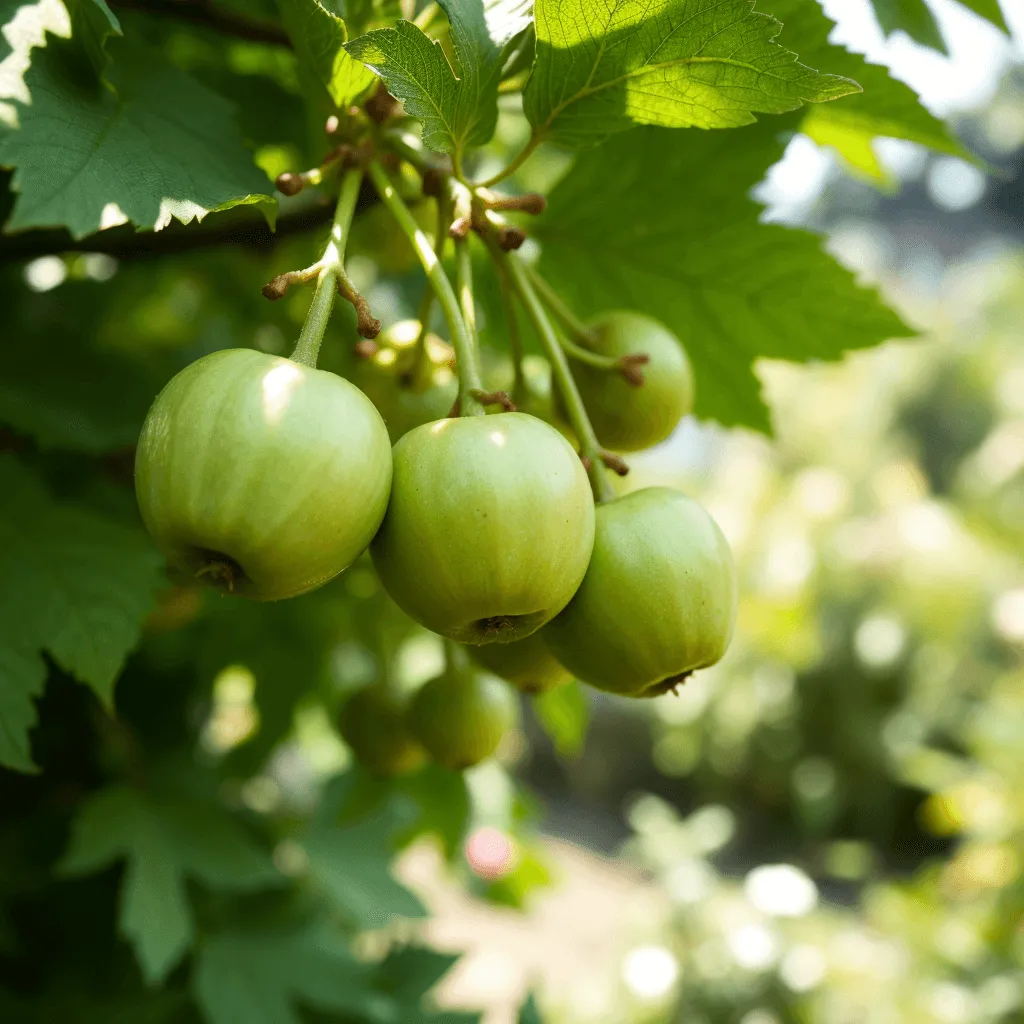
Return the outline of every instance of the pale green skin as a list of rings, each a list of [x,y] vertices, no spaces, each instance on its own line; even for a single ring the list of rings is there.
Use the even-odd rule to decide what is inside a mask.
[[[518,708],[513,692],[501,680],[481,673],[447,672],[425,684],[414,697],[411,709],[411,723],[416,736],[438,764],[457,771],[471,767],[491,756],[496,750],[505,734],[517,724]]]
[[[660,323],[646,316],[628,310],[604,313],[589,324],[593,341],[588,347],[600,354],[616,358],[631,354],[643,353],[649,356],[649,363],[641,367],[646,382],[639,387],[632,385],[619,373],[596,368],[571,359],[571,370],[598,438],[603,446],[620,451],[635,451],[648,448],[667,439],[682,417],[692,412],[695,393],[694,375],[688,358],[680,341]]]
[[[173,565],[225,591],[262,601],[286,598],[314,589],[344,570],[365,550],[379,526],[387,505],[392,473],[388,432],[372,403],[357,388],[336,375],[252,350],[237,349],[215,352],[187,366],[163,388],[148,413],[137,448],[135,478],[138,503],[146,528]]]
[[[492,644],[470,648],[471,655],[482,666],[515,686],[524,693],[537,694],[546,692],[572,680],[572,674],[559,663],[543,640],[543,629],[523,639],[509,643]]]
[[[569,444],[556,430],[534,417],[518,412],[494,416],[439,420],[410,431],[394,446],[394,479],[388,512],[370,550],[386,591],[409,616],[436,633],[469,644],[508,642],[529,635],[555,616],[568,602],[586,573],[594,538],[594,506],[585,470]]]
[[[579,679],[599,689],[623,695],[653,696],[676,687],[690,673],[720,661],[730,642],[736,617],[737,583],[730,547],[715,522],[700,504],[677,492],[658,487],[641,490],[598,506],[595,547],[586,577],[569,606],[544,629],[542,636],[560,662]]]
[[[339,732],[359,761],[375,774],[390,777],[412,773],[424,765],[427,759],[427,752],[414,735],[409,720],[408,709],[397,698],[379,687],[375,686],[356,692],[342,707],[339,717]]]

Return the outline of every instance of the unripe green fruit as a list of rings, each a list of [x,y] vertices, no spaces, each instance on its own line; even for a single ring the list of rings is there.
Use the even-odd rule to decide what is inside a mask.
[[[425,684],[414,697],[411,709],[411,723],[416,736],[438,764],[454,770],[463,770],[480,762],[494,753],[504,735],[516,724],[518,711],[514,696],[505,683],[491,676],[467,671],[449,671]]]
[[[420,361],[416,343],[420,327],[419,320],[405,320],[394,324],[375,338],[380,349],[371,357],[359,361],[352,371],[352,380],[371,399],[383,418],[393,443],[414,427],[445,417],[454,404],[458,391],[458,381],[450,366],[454,351],[442,339],[431,333],[426,336],[424,358]]]
[[[633,386],[618,372],[599,369],[575,360],[570,361],[572,373],[600,443],[605,447],[621,451],[635,451],[650,447],[668,438],[682,417],[693,411],[695,385],[691,365],[680,341],[660,323],[644,315],[626,310],[603,313],[590,324],[592,342],[588,347],[600,354],[614,358],[643,353],[649,357],[649,363],[640,367],[645,381],[641,386]]]
[[[523,639],[509,643],[491,644],[471,648],[471,656],[482,666],[515,686],[523,692],[531,694],[543,693],[572,680],[572,674],[560,664],[548,648],[543,639],[543,630]]]
[[[343,704],[339,717],[339,732],[359,761],[376,774],[389,777],[413,773],[426,762],[427,753],[414,735],[409,720],[407,707],[396,697],[380,687],[375,686],[357,692]]]
[[[666,488],[647,488],[598,506],[595,546],[586,577],[568,607],[543,630],[543,638],[559,661],[579,679],[601,689],[625,695],[650,696],[673,689],[693,671],[714,664],[723,656],[731,639],[736,615],[737,587],[730,547],[713,519],[697,502]]]
[[[148,413],[137,448],[135,474],[137,499],[146,528],[173,565],[223,590],[264,601],[289,597],[316,588],[348,567],[369,544],[385,513],[391,481],[391,456],[386,428],[370,400],[345,379],[286,359],[237,348],[213,353],[187,366],[163,388]]]
[[[517,412],[499,415],[440,420],[409,432],[394,447],[394,480],[387,515],[371,547],[372,558],[387,592],[405,612],[432,631],[467,644],[507,642],[529,635],[556,615],[568,602],[585,574],[593,543],[594,507],[586,475],[580,460],[559,432],[534,417]]]

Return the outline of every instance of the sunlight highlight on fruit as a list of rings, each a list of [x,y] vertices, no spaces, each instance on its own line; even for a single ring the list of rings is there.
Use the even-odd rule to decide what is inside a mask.
[[[281,363],[267,372],[262,381],[263,406],[268,424],[276,424],[280,421],[294,393],[302,381],[302,372],[296,364]]]

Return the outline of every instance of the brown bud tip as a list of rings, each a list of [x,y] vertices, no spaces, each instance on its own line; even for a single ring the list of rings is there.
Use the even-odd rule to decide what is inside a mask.
[[[303,177],[299,174],[291,172],[284,172],[277,176],[275,181],[275,185],[278,191],[285,195],[293,196],[302,191],[305,183]]]
[[[264,297],[272,301],[278,300],[284,297],[288,289],[290,282],[287,274],[283,274],[276,277],[262,287],[262,293]]]
[[[610,452],[602,451],[600,455],[602,461],[605,466],[620,476],[626,476],[629,472],[629,467],[621,457]]]
[[[340,127],[340,120],[336,115],[332,115],[327,118],[325,126],[325,130],[328,135],[333,135],[337,133]]]
[[[519,228],[509,227],[504,227],[499,230],[497,238],[499,248],[506,252],[519,249],[525,241],[527,237],[526,233]]]
[[[543,213],[547,206],[546,198],[538,193],[528,193],[518,197],[518,209],[527,214],[536,215]]]
[[[366,113],[378,124],[383,122],[391,116],[397,106],[397,100],[389,93],[384,85],[380,83],[376,91],[365,104]]]
[[[422,182],[422,188],[424,196],[439,196],[442,194],[445,182],[445,177],[438,168],[430,167],[424,172]]]
[[[381,327],[381,321],[369,315],[360,315],[357,324],[357,333],[364,339],[373,339],[380,333]]]
[[[376,355],[379,350],[379,346],[376,342],[366,339],[356,343],[353,350],[357,358],[362,359],[369,359]]]
[[[469,217],[461,216],[452,223],[449,229],[449,234],[451,238],[458,240],[465,239],[468,235],[472,225]]]

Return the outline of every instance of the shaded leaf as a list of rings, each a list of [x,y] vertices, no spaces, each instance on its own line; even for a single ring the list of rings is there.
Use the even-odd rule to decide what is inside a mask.
[[[0,493],[5,496],[0,508],[0,619],[25,650],[46,650],[67,671],[90,686],[107,705],[111,700],[114,681],[126,656],[138,640],[141,623],[154,605],[154,592],[162,584],[161,559],[140,532],[114,524],[81,509],[54,503],[31,474],[9,457],[0,457]],[[22,690],[27,677],[22,664]]]
[[[913,334],[872,289],[859,286],[852,275],[822,251],[820,239],[811,233],[759,222],[760,207],[746,195],[782,153],[783,143],[770,121],[735,132],[694,134],[648,128],[613,140],[581,158],[550,196],[548,212],[536,229],[544,244],[540,269],[585,317],[614,306],[640,309],[665,323],[685,344],[697,374],[697,415],[768,431],[769,420],[752,367],[759,357],[802,362],[837,358],[846,351]]]
[[[59,869],[66,875],[85,875],[101,870],[122,859],[127,862],[122,888],[118,929],[133,946],[144,976],[150,983],[162,980],[193,944],[194,924],[185,881],[190,876],[218,889],[249,891],[275,884],[280,879],[267,856],[223,810],[186,801],[159,801],[127,787],[111,787],[93,796],[81,808],[75,820],[71,842]]]
[[[208,1024],[303,1024],[297,1006],[356,1014],[362,1019],[371,1012],[391,1009],[369,989],[368,969],[354,960],[343,937],[320,925],[288,930],[236,931],[217,934],[202,942],[192,980],[195,997]],[[382,1019],[379,1012],[370,1019]]]
[[[36,770],[30,754],[28,734],[38,718],[34,700],[42,693],[46,678],[46,665],[36,649],[23,646],[19,637],[6,635],[0,631],[0,764],[25,772]]]
[[[597,7],[582,0],[538,0],[535,6],[537,45],[535,65],[524,95],[524,109],[537,135],[571,146],[592,145],[635,124],[713,128],[739,127],[755,121],[754,113],[783,113],[807,103],[832,100],[859,90],[857,84],[839,76],[821,73],[799,62],[795,54],[773,42],[782,27],[771,17],[753,10],[752,0],[615,0]]]
[[[102,77],[106,72],[108,61],[106,50],[107,41],[110,37],[123,35],[119,21],[104,0],[64,0],[70,16],[72,29],[72,38],[82,46],[97,75]]]
[[[161,63],[158,57],[121,53],[109,76],[118,93],[79,80],[67,58],[69,44],[51,37],[48,45],[36,53],[24,80],[31,94],[31,103],[17,106],[20,129],[0,136],[0,164],[15,168],[12,184],[18,196],[6,230],[63,225],[77,238],[124,221],[157,230],[175,218],[185,223],[240,204],[262,204],[269,213],[277,207],[267,193],[269,183],[243,145],[230,105],[186,74]]]

